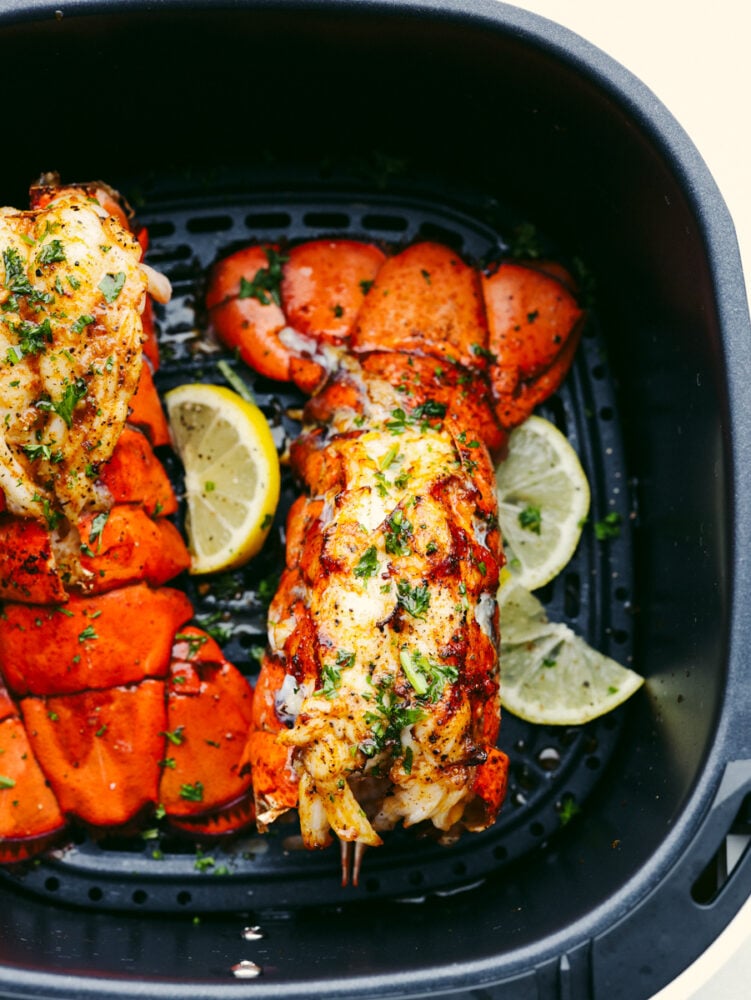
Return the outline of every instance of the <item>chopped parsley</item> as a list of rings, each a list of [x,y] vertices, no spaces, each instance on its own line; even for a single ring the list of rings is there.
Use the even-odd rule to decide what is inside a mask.
[[[108,304],[113,303],[119,296],[124,286],[126,280],[126,276],[125,272],[118,272],[116,273],[107,273],[98,285],[98,287]]]
[[[46,265],[65,261],[66,259],[64,248],[60,240],[54,238],[42,246],[37,255],[37,262],[42,265]]]
[[[248,281],[245,277],[241,277],[238,298],[242,299],[251,297],[257,299],[262,305],[268,305],[273,301],[277,306],[281,305],[280,287],[283,274],[282,266],[289,258],[280,254],[271,247],[265,247],[264,251],[268,262],[268,267],[259,269],[255,274],[252,280]]]
[[[379,566],[376,547],[372,544],[364,553],[353,570],[355,577],[362,579],[367,579],[372,576],[377,572]]]
[[[174,637],[174,642],[186,642],[188,645],[187,659],[193,659],[208,640],[208,635],[198,635],[190,633],[176,633]]]
[[[88,314],[82,314],[72,325],[73,332],[80,334],[87,326],[93,324],[95,321],[95,316]]]
[[[561,826],[567,825],[575,815],[581,812],[581,808],[572,796],[568,795],[561,802],[559,813],[559,817]]]
[[[223,613],[219,610],[195,619],[198,625],[212,638],[220,644],[228,642],[232,635],[232,625],[228,623],[224,625],[220,624],[223,620]]]
[[[458,678],[458,671],[456,667],[438,664],[430,660],[422,653],[416,649],[409,651],[402,649],[400,653],[400,661],[406,677],[418,696],[427,698],[430,702],[434,703],[440,700],[446,682],[454,683]]]
[[[187,783],[181,785],[179,797],[187,801],[199,802],[203,801],[204,790],[203,785],[199,780],[192,784]]]
[[[424,618],[428,609],[430,602],[430,596],[428,587],[424,584],[419,586],[411,587],[408,581],[402,579],[397,582],[398,605],[414,618]]]
[[[74,410],[78,403],[87,396],[87,386],[84,378],[78,378],[66,385],[61,399],[56,403],[48,399],[42,399],[37,401],[36,405],[38,409],[49,411],[55,411],[63,420],[69,428],[72,426]]]
[[[101,542],[101,535],[109,517],[109,511],[99,513],[93,518],[89,535],[89,543],[92,544],[98,540]]]
[[[341,684],[341,670],[353,666],[355,659],[355,654],[344,650],[338,651],[334,664],[324,664],[321,670],[322,685],[315,693],[320,694],[329,699],[333,698]]]
[[[409,425],[409,420],[405,411],[401,408],[397,408],[391,411],[391,419],[385,422],[386,427],[393,435],[402,435]]]
[[[529,505],[521,511],[518,516],[518,520],[520,525],[523,529],[531,531],[539,535],[541,532],[542,513],[539,507],[533,505]]]
[[[379,683],[374,699],[375,711],[365,713],[364,720],[371,728],[371,739],[360,744],[359,749],[366,757],[374,757],[388,746],[396,756],[403,756],[403,749],[401,741],[401,733],[404,728],[421,720],[424,716],[423,708],[412,706],[396,697],[393,691],[393,678],[386,678]]]
[[[34,355],[44,352],[48,343],[52,343],[53,337],[49,319],[47,318],[38,324],[27,321],[20,322],[15,329],[19,336],[19,347],[24,355]]]
[[[427,399],[425,402],[419,405],[413,410],[413,414],[417,419],[422,420],[429,418],[436,418],[441,419],[445,417],[447,408],[445,404],[432,399]]]
[[[386,429],[393,435],[402,435],[409,427],[418,426],[422,432],[430,428],[430,421],[434,419],[441,419],[446,416],[447,408],[445,404],[432,399],[427,399],[412,410],[409,415],[401,406],[391,411],[390,419],[385,422]]]
[[[408,556],[411,552],[410,539],[412,532],[412,525],[404,515],[401,509],[396,509],[385,522],[385,549],[388,554],[400,556]]]
[[[56,528],[63,514],[52,509],[49,499],[42,497],[37,492],[32,497],[32,501],[38,503],[42,506],[42,511],[49,530],[52,531]]]
[[[620,528],[622,520],[621,515],[617,512],[613,511],[608,514],[601,520],[596,522],[594,526],[597,540],[604,541],[620,537],[621,530]]]
[[[379,463],[379,467],[381,471],[386,471],[397,458],[399,454],[399,450],[397,445],[393,445],[382,457]]]
[[[16,782],[13,778],[0,774],[0,789],[11,789],[15,787]]]
[[[273,573],[259,581],[257,591],[259,599],[265,604],[269,604],[278,588],[280,577],[279,573]]]
[[[179,725],[174,731],[164,731],[159,734],[162,735],[173,745],[178,746],[182,745],[184,741],[184,737],[183,733],[184,727]]]
[[[99,638],[92,625],[88,625],[80,634],[79,632],[78,641],[82,643],[88,640],[95,640]]]
[[[380,498],[385,498],[389,492],[389,482],[383,472],[376,472],[374,476],[376,489]]]
[[[480,344],[474,343],[471,348],[474,355],[479,357],[483,357],[491,363],[495,363],[497,359],[495,355],[487,348]]]
[[[22,295],[30,295],[34,291],[27,275],[25,262],[15,248],[11,247],[3,251],[3,260],[5,271],[5,285],[13,294]]]
[[[36,445],[24,445],[23,449],[27,456],[32,461],[36,461],[41,459],[56,464],[62,461],[64,456],[60,450],[53,451],[50,444],[41,443]]]

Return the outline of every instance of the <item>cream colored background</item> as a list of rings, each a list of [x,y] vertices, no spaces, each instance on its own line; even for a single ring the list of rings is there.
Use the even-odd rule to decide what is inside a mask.
[[[578,33],[621,63],[651,89],[689,134],[718,184],[734,221],[744,264],[747,294],[751,288],[751,53],[749,45],[749,17],[745,3],[737,0],[612,0],[519,0],[514,5],[544,16]],[[748,1000],[751,996],[751,899],[730,926],[693,966],[652,1000]]]

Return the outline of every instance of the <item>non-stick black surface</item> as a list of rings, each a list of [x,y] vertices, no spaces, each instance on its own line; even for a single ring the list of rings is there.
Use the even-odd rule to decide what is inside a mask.
[[[319,852],[301,851],[295,823],[281,821],[263,838],[252,831],[225,843],[187,841],[156,824],[140,837],[93,839],[80,835],[72,845],[29,867],[2,874],[36,895],[92,908],[164,911],[241,911],[252,908],[334,903],[372,897],[416,897],[468,887],[545,844],[570,818],[587,809],[586,801],[618,740],[625,708],[584,727],[533,727],[505,713],[499,743],[512,759],[508,797],[496,826],[482,834],[468,834],[449,848],[409,831],[395,831],[381,848],[366,854],[360,887],[340,887],[338,847]],[[152,203],[138,214],[152,235],[148,261],[171,279],[174,299],[157,313],[162,361],[156,384],[163,391],[187,381],[225,382],[216,362],[224,358],[251,388],[272,425],[280,453],[297,431],[294,414],[304,400],[294,389],[264,380],[221,350],[207,330],[202,304],[206,270],[221,255],[252,241],[290,243],[326,236],[365,239],[395,249],[422,238],[447,242],[471,262],[480,264],[508,250],[514,232],[500,232],[481,218],[419,200],[375,194],[357,199],[280,193],[262,198],[209,198],[204,194],[175,203]],[[596,647],[624,663],[630,662],[632,581],[629,521],[635,514],[623,460],[614,393],[595,317],[591,316],[572,372],[560,392],[539,411],[566,434],[581,457],[592,491],[592,509],[577,552],[566,570],[540,593],[553,620],[566,622]],[[258,650],[265,645],[265,612],[283,561],[283,520],[297,489],[286,469],[277,519],[264,551],[243,570],[211,577],[178,579],[194,603],[197,623],[214,631],[228,657],[251,678],[258,672]],[[611,511],[621,515],[621,535],[606,542],[597,541],[593,525]],[[180,493],[182,469],[167,448],[160,455]]]

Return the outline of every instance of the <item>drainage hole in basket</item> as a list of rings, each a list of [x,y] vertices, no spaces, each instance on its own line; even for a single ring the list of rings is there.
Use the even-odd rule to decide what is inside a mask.
[[[333,229],[341,229],[348,228],[350,224],[350,218],[348,214],[337,212],[309,212],[304,214],[303,219],[304,224],[312,228],[320,230]]]
[[[53,877],[48,877],[45,881],[44,885],[47,890],[51,892],[55,892],[59,890],[60,886],[59,878]]]
[[[102,900],[104,895],[102,890],[98,887],[94,886],[89,889],[87,894],[90,901],[94,902],[98,902]]]
[[[467,872],[467,868],[465,863],[460,861],[455,863],[452,868],[453,874],[457,876],[464,876]]]
[[[245,216],[245,225],[250,229],[287,229],[291,225],[292,219],[288,213],[282,212],[261,212],[257,213],[250,213]]]
[[[233,225],[233,220],[231,216],[227,215],[218,215],[220,216],[196,217],[188,220],[186,224],[186,228],[188,232],[197,234],[202,233],[222,232],[231,229]]]
[[[175,231],[175,226],[172,222],[166,221],[159,221],[148,224],[148,228],[149,240],[153,243],[154,240],[174,235]]]
[[[691,896],[698,905],[709,906],[716,900],[736,870],[739,864],[751,852],[751,794],[747,794],[744,799],[737,813],[730,824],[717,850],[691,887]]]
[[[614,419],[614,411],[612,407],[607,406],[603,407],[599,410],[599,416],[602,421],[610,421]]]
[[[144,890],[140,889],[134,891],[131,898],[133,902],[139,905],[145,904],[148,900],[148,893]]]
[[[586,761],[586,765],[589,770],[599,770],[601,762],[599,758],[595,756],[589,756]]]
[[[539,837],[543,836],[545,832],[544,827],[540,822],[533,822],[529,827],[529,832],[535,837]]]
[[[422,872],[418,871],[414,871],[409,874],[408,880],[411,885],[416,886],[423,884],[424,878]]]
[[[361,224],[365,229],[390,232],[404,232],[408,227],[408,222],[404,217],[393,215],[369,214],[362,217]]]
[[[151,251],[148,256],[148,264],[155,267],[160,267],[167,263],[175,261],[183,261],[190,258],[192,252],[189,244],[179,244],[172,246],[168,246]]]
[[[176,897],[176,902],[181,906],[185,906],[189,905],[192,901],[192,897],[190,892],[182,890],[178,893]]]
[[[549,746],[542,749],[538,752],[535,759],[539,766],[546,772],[552,772],[558,769],[561,763],[561,757],[560,753],[555,747]]]
[[[508,851],[506,847],[502,845],[496,845],[493,849],[492,854],[494,859],[498,861],[505,861],[508,857]]]
[[[516,780],[521,788],[527,791],[532,791],[536,789],[539,784],[539,778],[534,772],[530,770],[526,764],[514,768]]]
[[[365,883],[365,887],[366,891],[371,892],[377,891],[380,887],[380,883],[379,879],[375,878],[368,878]]]

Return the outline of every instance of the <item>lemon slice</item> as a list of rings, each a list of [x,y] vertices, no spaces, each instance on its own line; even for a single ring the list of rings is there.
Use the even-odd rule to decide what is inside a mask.
[[[570,560],[578,544],[583,524],[589,512],[590,498],[589,484],[576,452],[563,434],[551,422],[539,417],[531,416],[509,435],[508,456],[496,469],[496,482],[499,507],[499,525],[503,536],[507,567],[516,581],[528,590],[534,590],[546,584],[558,574]]]
[[[512,579],[508,579],[499,590],[501,630],[500,660],[502,673],[501,699],[504,709],[531,723],[550,725],[581,725],[609,712],[628,699],[645,681],[640,675],[593,649],[566,625],[549,622],[542,604],[528,591]]]
[[[174,444],[184,466],[187,508],[186,527],[192,558],[190,573],[200,574],[232,569],[244,564],[260,550],[271,525],[279,498],[280,480],[278,455],[267,421],[260,409],[225,387],[203,384],[185,384],[166,393],[165,401]]]

